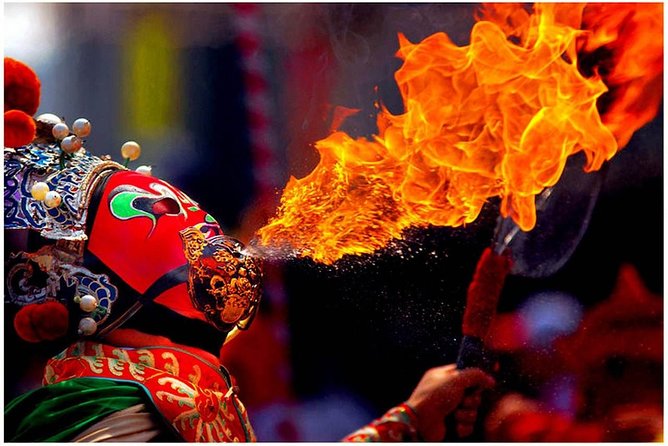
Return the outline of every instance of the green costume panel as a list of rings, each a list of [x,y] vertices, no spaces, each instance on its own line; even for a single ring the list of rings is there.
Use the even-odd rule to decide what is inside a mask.
[[[54,442],[67,441],[91,425],[115,412],[137,404],[145,403],[149,408],[152,404],[149,397],[139,385],[98,378],[77,378],[42,387],[15,398],[5,407],[5,442],[35,442],[50,441]]]

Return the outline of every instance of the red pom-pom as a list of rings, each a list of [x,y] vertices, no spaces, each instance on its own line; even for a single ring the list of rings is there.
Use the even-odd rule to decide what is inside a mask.
[[[30,67],[23,63],[8,57],[4,57],[4,111],[18,109],[30,115],[34,115],[38,109],[40,98],[40,82],[36,74]]]
[[[14,327],[18,335],[26,341],[36,343],[44,340],[49,341],[57,339],[63,336],[67,333],[69,320],[69,312],[64,304],[57,302],[51,301],[40,304],[32,304],[21,308],[14,318]]]
[[[40,340],[31,324],[31,314],[37,305],[38,304],[34,304],[22,307],[14,317],[14,327],[19,337],[28,342],[39,342]]]
[[[36,137],[36,124],[32,117],[20,110],[11,110],[4,113],[4,146],[14,148],[29,144]]]
[[[503,254],[496,254],[489,246],[483,252],[479,260],[472,280],[467,291],[467,301],[463,321],[463,334],[484,339],[495,315],[498,301],[503,288],[504,282],[512,266],[511,258],[507,252]]]

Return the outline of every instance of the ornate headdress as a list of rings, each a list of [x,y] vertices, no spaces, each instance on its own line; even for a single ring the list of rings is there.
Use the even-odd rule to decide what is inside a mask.
[[[225,235],[214,218],[180,190],[151,175],[150,168],[143,166],[134,171],[103,156],[94,156],[82,146],[91,129],[90,122],[80,118],[69,128],[63,119],[47,113],[35,119],[29,143],[25,143],[25,131],[15,146],[4,149],[5,230],[29,230],[28,243],[9,254],[6,266],[6,302],[19,306],[14,325],[21,337],[29,341],[50,340],[69,334],[83,336],[103,336],[124,323],[146,303],[156,303],[182,316],[207,322],[226,333],[247,329],[259,305],[261,282],[260,263],[245,252],[241,243]],[[139,145],[128,141],[121,150],[126,162],[139,156]],[[7,98],[7,77],[6,71],[5,94]],[[5,127],[9,126],[6,112]]]

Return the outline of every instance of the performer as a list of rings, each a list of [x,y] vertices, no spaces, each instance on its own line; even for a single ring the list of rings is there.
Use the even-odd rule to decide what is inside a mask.
[[[251,256],[240,242],[224,234],[216,220],[180,190],[152,176],[147,166],[129,171],[126,163],[139,157],[140,145],[130,141],[122,147],[125,166],[104,157],[93,156],[83,145],[92,125],[80,117],[71,126],[55,115],[42,115],[33,120],[39,101],[39,81],[28,66],[5,57],[5,146],[5,230],[23,230],[29,234],[22,246],[13,246],[6,267],[6,301],[14,314],[14,328],[19,336],[30,343],[44,341],[67,347],[47,362],[41,387],[16,398],[5,407],[5,440],[16,442],[53,441],[252,441],[256,439],[231,377],[217,358],[222,344],[250,326],[261,300],[261,260]],[[477,368],[459,370],[453,365],[428,370],[409,399],[345,439],[351,441],[438,441],[445,435],[445,416],[456,411],[459,434],[470,433],[480,401],[480,389],[492,387],[493,379]],[[464,394],[468,388],[477,388],[478,392]]]

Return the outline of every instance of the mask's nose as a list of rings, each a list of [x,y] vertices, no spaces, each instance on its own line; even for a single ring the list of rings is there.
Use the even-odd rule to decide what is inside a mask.
[[[251,322],[259,304],[261,293],[262,266],[260,260],[250,255],[241,242],[227,235],[219,235],[208,238],[197,228],[186,228],[181,234],[188,263],[188,289],[193,306],[205,314],[207,321],[223,332],[228,332],[234,328],[245,329]]]

